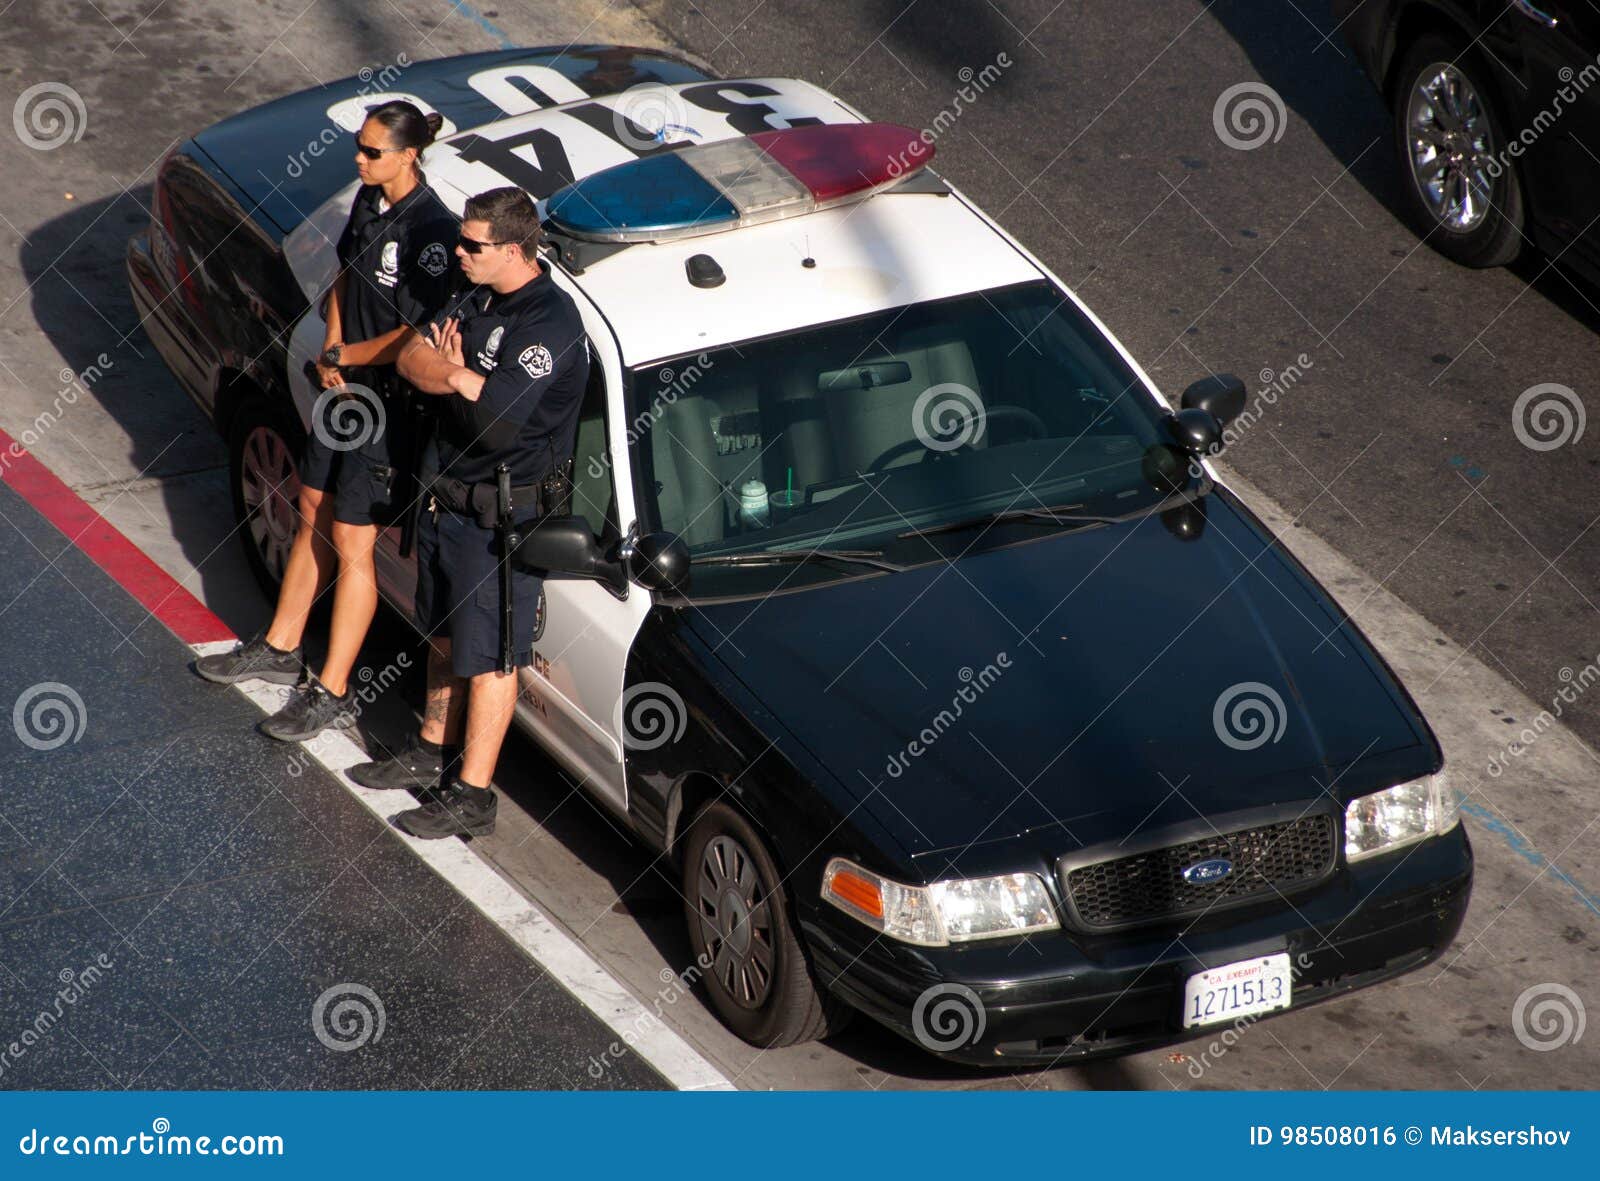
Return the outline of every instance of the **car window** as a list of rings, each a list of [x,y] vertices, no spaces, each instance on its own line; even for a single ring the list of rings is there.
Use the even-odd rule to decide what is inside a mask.
[[[926,304],[728,347],[633,371],[630,412],[643,504],[658,528],[682,536],[693,554],[806,545],[876,544],[902,531],[1002,508],[1084,503],[1090,511],[1129,512],[1161,497],[1141,473],[1143,454],[1157,442],[1160,414],[1137,377],[1100,331],[1050,284],[1038,282]]]
[[[574,451],[574,491],[572,512],[587,519],[598,540],[605,542],[618,538],[617,508],[606,422],[606,386],[603,365],[596,359],[590,366],[589,377],[579,418]]]

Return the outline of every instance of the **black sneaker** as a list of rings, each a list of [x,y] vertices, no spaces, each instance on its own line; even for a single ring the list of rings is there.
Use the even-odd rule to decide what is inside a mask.
[[[260,724],[261,731],[268,736],[286,742],[296,742],[310,739],[326,729],[344,729],[353,725],[356,719],[352,709],[353,695],[349,690],[341,697],[333,694],[314,676],[300,684],[280,711]]]
[[[459,748],[445,747],[442,753],[431,753],[423,747],[419,734],[414,731],[408,734],[401,748],[389,756],[350,767],[347,773],[358,785],[373,789],[398,789],[437,788],[445,773],[447,762],[453,764],[459,761]]]
[[[422,839],[434,839],[455,836],[486,836],[494,831],[498,801],[492,788],[479,789],[466,786],[458,779],[453,779],[448,788],[429,790],[426,802],[420,807],[397,814],[394,818],[396,825],[412,836]]]
[[[217,684],[233,684],[241,681],[255,679],[277,684],[296,685],[304,675],[303,650],[299,648],[286,652],[271,648],[263,635],[238,644],[229,652],[204,656],[195,661],[193,668],[200,677]]]

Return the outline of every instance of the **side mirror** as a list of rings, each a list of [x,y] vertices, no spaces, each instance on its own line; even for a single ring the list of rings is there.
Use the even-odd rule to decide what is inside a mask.
[[[1175,442],[1184,450],[1194,455],[1210,455],[1221,451],[1223,443],[1222,424],[1211,412],[1199,408],[1184,408],[1167,420],[1168,429]]]
[[[620,562],[608,559],[596,540],[589,522],[582,515],[539,517],[529,532],[520,539],[512,559],[520,568],[542,574],[548,572],[569,574],[600,581],[617,595],[626,593],[628,574]]]
[[[678,536],[670,534],[652,534],[636,540],[625,561],[603,552],[586,517],[576,515],[539,518],[519,542],[512,559],[518,567],[539,573],[559,573],[597,580],[619,597],[625,596],[630,578],[651,590],[680,590],[688,585],[690,563],[688,549]]]
[[[648,589],[679,592],[688,587],[691,566],[688,548],[677,534],[657,533],[639,537],[628,556],[628,569],[630,576]]]
[[[1246,400],[1245,386],[1241,379],[1231,374],[1220,374],[1198,380],[1187,387],[1181,396],[1180,403],[1183,410],[1204,410],[1216,420],[1219,427],[1226,426],[1243,412]]]

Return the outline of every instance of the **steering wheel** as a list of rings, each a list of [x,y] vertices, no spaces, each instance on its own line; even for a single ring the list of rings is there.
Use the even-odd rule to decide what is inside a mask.
[[[946,456],[962,450],[973,449],[970,442],[962,441],[944,449],[928,446],[920,438],[914,437],[896,444],[878,456],[868,467],[868,471],[881,471],[901,456],[921,449],[924,453],[920,462],[936,462]],[[984,410],[985,422],[1000,419],[1008,419],[1024,427],[1026,439],[1040,439],[1049,437],[1049,427],[1041,417],[1032,411],[1020,406],[997,406]]]

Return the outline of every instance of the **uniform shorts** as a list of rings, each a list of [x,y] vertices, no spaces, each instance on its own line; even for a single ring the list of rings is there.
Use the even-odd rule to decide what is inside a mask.
[[[404,475],[410,460],[405,403],[401,398],[383,397],[381,419],[373,416],[349,421],[359,424],[358,435],[350,440],[353,446],[337,446],[341,438],[334,428],[309,430],[301,465],[301,485],[334,494],[334,521],[354,525],[387,525],[399,522],[407,506],[403,501],[411,493],[409,480]],[[374,429],[379,420],[383,429]]]
[[[418,580],[415,609],[416,623],[426,636],[450,638],[452,673],[459,677],[471,677],[499,669],[502,627],[498,532],[479,526],[474,519],[444,510],[422,512],[417,538]],[[542,578],[515,568],[513,574],[514,665],[521,667],[531,664]],[[518,526],[532,524],[532,516]]]

